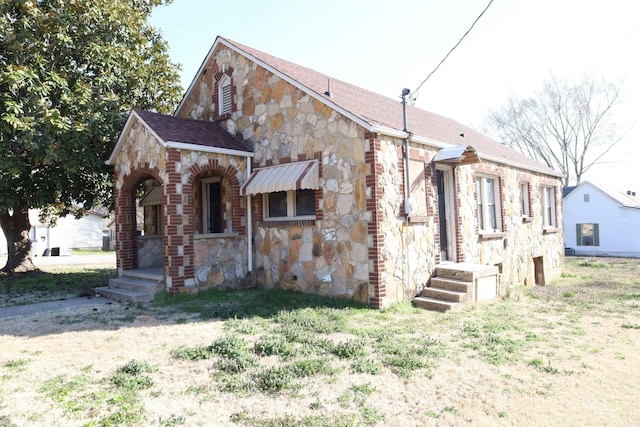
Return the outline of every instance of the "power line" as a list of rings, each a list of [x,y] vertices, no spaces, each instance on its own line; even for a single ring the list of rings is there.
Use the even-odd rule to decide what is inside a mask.
[[[433,70],[420,84],[412,93],[417,93],[424,84],[439,68],[449,56],[460,44],[463,40],[470,32],[474,27],[479,20],[484,14],[492,4],[494,0],[490,0],[485,8],[475,20],[470,27],[464,34],[460,39],[450,50],[440,62]],[[416,96],[413,100],[417,99],[417,94]]]

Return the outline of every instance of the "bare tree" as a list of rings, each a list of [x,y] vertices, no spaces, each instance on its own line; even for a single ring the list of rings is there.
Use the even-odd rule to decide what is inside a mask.
[[[545,82],[542,89],[529,98],[509,98],[506,106],[496,110],[491,110],[487,119],[487,123],[492,132],[505,144],[536,160],[544,163],[564,174],[564,186],[574,182],[579,185],[584,174],[605,155],[610,148],[623,138],[616,135],[616,125],[613,120],[612,110],[620,102],[620,86],[592,76],[586,76],[581,82],[575,83],[551,75]]]

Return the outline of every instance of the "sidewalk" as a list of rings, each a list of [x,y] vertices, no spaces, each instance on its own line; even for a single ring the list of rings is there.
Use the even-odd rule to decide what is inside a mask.
[[[102,305],[115,303],[114,301],[100,296],[95,296],[91,297],[78,297],[61,300],[16,306],[4,307],[0,307],[0,319],[20,316],[81,306],[92,305]],[[80,265],[107,267],[116,267],[116,260],[115,253],[111,252],[103,254],[77,255],[66,256],[36,257],[32,258],[33,263],[39,268],[46,270],[47,266]],[[0,255],[0,268],[5,265],[7,259],[6,255]]]
[[[115,269],[116,265],[116,256],[114,252],[109,252],[102,254],[77,255],[65,256],[42,256],[32,257],[32,262],[38,267],[65,265],[86,265],[90,266],[97,265],[103,266],[108,265],[112,265]],[[6,264],[7,259],[7,255],[0,255],[0,268]]]
[[[22,316],[45,312],[65,309],[75,307],[92,305],[96,306],[113,304],[117,303],[112,300],[99,296],[92,297],[79,297],[62,300],[52,301],[25,305],[5,307],[0,307],[0,319]]]

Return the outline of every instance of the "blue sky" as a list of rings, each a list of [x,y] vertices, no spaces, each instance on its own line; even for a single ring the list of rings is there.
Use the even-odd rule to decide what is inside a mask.
[[[182,83],[186,89],[215,39],[219,35],[398,100],[403,87],[415,90],[460,38],[486,6],[489,0],[326,0],[322,1],[250,0],[235,2],[208,0],[174,0],[173,4],[156,9],[151,20],[152,25],[159,27],[169,44],[172,61],[182,64]],[[483,122],[489,110],[501,107],[510,95],[527,96],[540,88],[550,72],[576,81],[586,74],[596,74],[612,81],[623,81],[624,101],[617,110],[616,117],[626,130],[637,120],[638,124],[625,134],[623,141],[608,153],[604,160],[608,162],[587,175],[587,179],[618,187],[621,180],[634,181],[640,191],[640,182],[636,170],[640,153],[640,3],[633,0],[495,0],[467,37],[419,91],[415,106],[452,118],[478,129]]]

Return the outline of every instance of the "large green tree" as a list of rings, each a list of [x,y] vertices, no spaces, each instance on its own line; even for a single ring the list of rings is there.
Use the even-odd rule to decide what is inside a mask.
[[[105,164],[131,108],[136,107],[169,113],[177,103],[181,90],[178,73],[179,67],[170,61],[167,45],[158,30],[148,24],[147,20],[154,7],[171,2],[164,0],[0,0],[0,224],[8,242],[8,261],[2,270],[16,272],[34,269],[30,256],[29,221],[28,212],[29,208],[40,208],[49,213],[66,215],[74,205],[86,209],[109,202],[112,192],[112,171]]]

